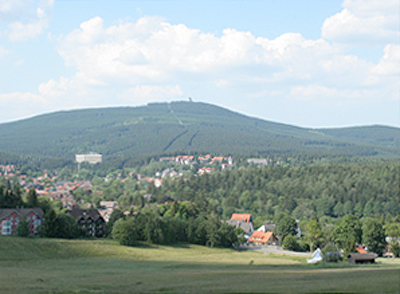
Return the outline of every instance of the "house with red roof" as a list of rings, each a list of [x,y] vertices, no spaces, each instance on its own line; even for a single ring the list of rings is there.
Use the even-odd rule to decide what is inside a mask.
[[[361,254],[366,254],[368,253],[362,245],[360,245],[356,247],[356,251]]]
[[[255,245],[273,245],[275,246],[279,244],[279,241],[275,234],[272,232],[254,231],[250,238],[249,238],[248,242]]]
[[[249,223],[247,222],[252,222],[252,218],[251,214],[237,213],[233,213],[231,217],[231,221],[241,221],[245,222]]]

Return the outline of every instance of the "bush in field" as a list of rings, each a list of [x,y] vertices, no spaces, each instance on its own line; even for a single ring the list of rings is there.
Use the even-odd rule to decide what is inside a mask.
[[[283,249],[291,251],[298,251],[299,249],[299,245],[297,241],[295,236],[291,235],[288,235],[283,239],[282,244]]]
[[[117,240],[121,245],[132,246],[137,240],[137,231],[136,231],[134,218],[130,217],[132,218],[122,219],[122,218],[118,220],[114,223],[113,228],[111,234],[113,239]]]

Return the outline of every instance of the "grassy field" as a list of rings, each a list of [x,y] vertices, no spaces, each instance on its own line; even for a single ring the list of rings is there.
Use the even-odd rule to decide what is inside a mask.
[[[251,251],[238,251],[226,249],[219,249],[188,245],[172,246],[145,246],[132,248],[121,246],[110,240],[91,241],[87,240],[72,240],[26,239],[15,237],[0,237],[0,293],[244,293],[400,293],[400,261],[381,259],[375,265],[363,266],[352,266],[347,264],[323,265],[308,265],[303,257],[277,255]]]

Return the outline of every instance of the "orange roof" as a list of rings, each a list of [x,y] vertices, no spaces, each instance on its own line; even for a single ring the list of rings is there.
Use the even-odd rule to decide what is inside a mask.
[[[233,213],[231,219],[231,221],[239,221],[250,222],[251,220],[251,214],[245,214],[237,213]]]
[[[215,161],[221,161],[225,158],[223,157],[213,157],[212,160]]]
[[[276,241],[278,241],[277,237],[275,236],[273,232],[254,231],[252,235],[249,239],[248,242],[265,243],[267,243],[272,236],[275,240]]]
[[[356,247],[357,252],[361,254],[367,254],[367,252],[362,245],[360,245]]]

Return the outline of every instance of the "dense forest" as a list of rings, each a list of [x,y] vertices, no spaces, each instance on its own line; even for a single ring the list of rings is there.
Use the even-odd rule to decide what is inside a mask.
[[[159,188],[149,187],[147,191],[159,200],[166,196],[179,200],[190,200],[203,199],[214,205],[217,211],[226,218],[233,212],[248,212],[253,214],[273,217],[281,213],[289,214],[298,219],[311,217],[315,211],[318,217],[341,217],[347,214],[352,214],[358,217],[385,215],[389,213],[393,215],[400,215],[399,190],[400,179],[399,174],[400,162],[374,162],[372,163],[308,166],[292,167],[284,167],[280,166],[242,169],[189,178],[189,180],[167,181]]]
[[[139,207],[146,205],[147,201],[160,203],[167,198],[176,201],[191,201],[200,205],[207,202],[222,218],[227,218],[234,212],[245,212],[268,219],[272,219],[281,213],[290,215],[297,219],[309,218],[315,213],[319,218],[334,219],[349,214],[359,217],[377,216],[390,214],[394,216],[400,215],[399,178],[400,161],[368,161],[332,163],[321,161],[315,164],[301,165],[301,158],[297,158],[294,165],[279,165],[262,167],[248,166],[243,166],[236,169],[199,176],[188,171],[189,176],[176,179],[165,178],[161,187],[157,188],[151,183],[139,182],[134,178],[126,177],[132,169],[115,171],[107,176],[107,182],[85,169],[86,177],[90,178],[93,184],[93,189],[102,191],[101,196],[93,191],[83,191],[79,189],[73,192],[76,199],[91,203],[95,205],[101,200],[117,200],[121,207],[129,208],[133,205]],[[160,167],[163,163],[153,162],[134,171],[154,173],[156,167]],[[287,162],[294,161],[287,157]]]

